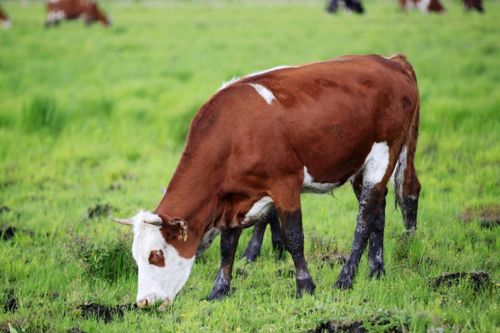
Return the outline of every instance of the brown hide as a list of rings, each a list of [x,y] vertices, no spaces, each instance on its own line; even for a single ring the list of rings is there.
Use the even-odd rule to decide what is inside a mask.
[[[49,22],[51,13],[64,13],[64,17],[56,19],[56,23],[62,19],[71,20],[80,18],[84,18],[87,25],[97,21],[106,27],[111,23],[104,13],[97,5],[94,1],[88,0],[49,0],[47,3],[48,24],[55,22]]]
[[[183,257],[190,257],[194,254],[203,234],[213,226],[221,228],[246,227],[241,224],[245,215],[255,202],[269,195],[279,211],[294,212],[299,208],[305,165],[316,182],[335,183],[342,184],[361,168],[374,142],[387,142],[393,166],[407,137],[418,103],[418,92],[414,74],[403,56],[388,59],[377,55],[340,57],[329,61],[282,69],[244,78],[217,92],[200,110],[192,122],[186,146],[180,162],[163,198],[155,211],[166,223],[174,216],[184,219],[188,225],[188,238],[186,242],[174,238],[171,242]],[[276,99],[269,105],[251,84],[259,84],[271,91]]]

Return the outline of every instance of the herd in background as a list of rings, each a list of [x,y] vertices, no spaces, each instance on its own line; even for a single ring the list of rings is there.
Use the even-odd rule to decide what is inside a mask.
[[[445,8],[439,0],[399,0],[400,7],[402,11],[407,11],[417,7],[422,13],[434,12],[437,13],[441,13],[445,12]],[[360,14],[364,14],[364,9],[360,0],[329,0],[326,10],[330,13],[336,13],[339,7],[339,4],[347,10]],[[484,13],[483,0],[462,0],[465,10],[468,11],[475,10],[481,13]]]
[[[68,20],[83,19],[86,25],[90,25],[96,22],[98,22],[107,27],[111,24],[111,20],[97,4],[94,0],[46,0],[46,18],[45,27],[57,26],[62,20]],[[439,0],[399,0],[400,7],[402,11],[407,11],[415,8],[419,9],[422,13],[426,13],[430,12],[441,13],[445,12],[445,8]],[[340,6],[350,11],[360,14],[365,13],[361,0],[328,0],[326,11],[329,13],[336,13]],[[481,13],[484,13],[483,0],[462,0],[465,10],[468,11],[475,10]],[[5,28],[10,28],[13,23],[5,11],[0,4],[0,24]]]

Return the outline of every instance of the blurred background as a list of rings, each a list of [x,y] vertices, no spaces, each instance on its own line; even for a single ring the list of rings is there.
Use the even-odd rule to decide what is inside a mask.
[[[390,0],[338,1],[300,0],[125,1],[103,0],[76,8],[59,8],[57,1],[0,1],[9,20],[0,31],[0,234],[0,287],[3,291],[4,312],[0,311],[0,328],[5,331],[66,331],[74,327],[86,331],[148,330],[163,324],[169,331],[282,331],[304,331],[333,318],[359,319],[374,316],[379,308],[397,313],[390,321],[415,332],[435,328],[491,332],[498,328],[498,286],[478,294],[465,284],[445,294],[428,288],[428,280],[444,272],[487,270],[494,282],[499,278],[500,148],[500,1],[484,1],[482,13],[458,0],[441,0],[438,12],[428,7],[436,1],[418,3]],[[343,54],[405,54],[416,70],[421,96],[421,122],[416,164],[423,187],[418,239],[409,242],[399,238],[403,230],[400,213],[387,206],[387,280],[369,283],[364,260],[354,292],[345,295],[331,289],[341,265],[324,265],[319,254],[329,251],[347,252],[351,242],[357,208],[350,187],[337,190],[334,197],[303,196],[307,253],[320,295],[297,303],[292,294],[293,280],[286,275],[292,261],[275,262],[266,236],[262,258],[253,266],[236,263],[241,272],[235,283],[236,293],[218,306],[198,301],[209,292],[219,258],[217,245],[196,265],[186,289],[172,309],[163,315],[127,312],[122,320],[106,324],[92,317],[87,318],[79,306],[87,301],[113,305],[133,302],[135,291],[135,266],[130,254],[130,234],[108,223],[108,216],[131,216],[141,208],[154,210],[180,158],[190,121],[202,104],[227,80],[271,67],[327,60]],[[240,238],[240,254],[249,238],[249,230]],[[74,14],[79,19],[65,20]]]

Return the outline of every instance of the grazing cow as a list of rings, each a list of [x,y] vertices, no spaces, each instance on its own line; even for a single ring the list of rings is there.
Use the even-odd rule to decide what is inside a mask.
[[[483,1],[481,0],[463,0],[464,8],[465,6],[466,11],[475,10],[481,13],[485,12],[484,11],[483,5]]]
[[[1,23],[3,27],[6,28],[6,29],[11,27],[11,21],[10,19],[2,7],[0,5],[0,25]]]
[[[343,3],[346,9],[355,12],[359,14],[363,14],[364,13],[364,9],[361,3],[361,0],[341,0]],[[327,9],[326,9],[328,13],[336,13],[338,9],[339,5],[338,4],[339,0],[329,0],[328,4]]]
[[[72,20],[82,18],[87,25],[91,25],[95,22],[99,22],[104,26],[110,26],[110,21],[103,11],[98,6],[94,1],[90,0],[48,0],[46,4],[47,16],[45,25],[48,27],[59,24],[63,20]]]
[[[445,10],[444,6],[441,4],[439,0],[399,0],[401,8],[404,11],[409,10],[416,7],[417,8],[423,13],[433,12],[440,13],[444,12]]]
[[[300,192],[328,193],[350,179],[359,202],[359,209],[351,253],[336,283],[339,288],[351,288],[362,253],[367,245],[371,277],[384,273],[383,248],[386,184],[394,173],[397,202],[402,210],[406,228],[415,229],[420,186],[414,166],[414,160],[419,124],[419,97],[415,73],[403,55],[387,58],[376,55],[362,56],[344,56],[328,61],[298,66],[276,68],[251,75],[224,85],[199,111],[192,122],[183,154],[165,194],[153,212],[142,211],[130,219],[115,219],[120,223],[133,226],[134,238],[132,246],[133,256],[138,266],[137,304],[141,307],[163,300],[162,307],[171,302],[189,277],[197,249],[204,237],[214,228],[221,229],[221,265],[208,299],[218,299],[229,294],[235,252],[242,229],[256,223],[274,207],[280,221],[287,251],[291,254],[295,267],[297,296],[314,292],[315,286],[305,261]]]

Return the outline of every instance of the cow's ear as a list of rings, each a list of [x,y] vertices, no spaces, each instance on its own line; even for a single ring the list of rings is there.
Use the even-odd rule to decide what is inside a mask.
[[[188,236],[187,231],[188,227],[186,221],[180,218],[163,218],[163,224],[161,230],[163,234],[167,240],[171,240],[176,239],[186,241]]]

